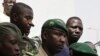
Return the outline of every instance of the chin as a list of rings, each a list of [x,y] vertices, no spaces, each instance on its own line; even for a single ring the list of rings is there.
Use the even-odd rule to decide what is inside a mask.
[[[56,49],[56,53],[62,52],[61,51],[61,49],[57,50]]]

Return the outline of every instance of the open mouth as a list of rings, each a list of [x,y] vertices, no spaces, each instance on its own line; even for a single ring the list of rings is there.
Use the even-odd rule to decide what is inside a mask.
[[[79,35],[72,35],[75,37],[79,37]]]

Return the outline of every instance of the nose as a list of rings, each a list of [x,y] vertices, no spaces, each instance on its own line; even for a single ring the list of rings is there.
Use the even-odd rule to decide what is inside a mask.
[[[15,45],[15,52],[20,53],[20,50],[19,45]]]
[[[81,34],[79,33],[81,32],[79,28],[76,28],[76,29],[75,33],[77,34]]]
[[[29,21],[29,25],[34,27],[34,23],[33,25],[32,21]]]
[[[65,42],[65,37],[63,36],[60,37],[60,42],[64,44]]]

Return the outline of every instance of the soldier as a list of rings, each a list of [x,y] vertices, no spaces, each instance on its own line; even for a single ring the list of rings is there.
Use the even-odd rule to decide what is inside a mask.
[[[69,46],[70,50],[71,56],[98,56],[96,52],[89,46],[85,43],[74,43]]]
[[[69,45],[78,41],[80,38],[83,32],[83,25],[81,19],[78,17],[70,17],[67,21],[66,26],[68,30],[69,36],[68,37],[68,41]]]
[[[57,53],[61,52],[61,51],[64,47],[65,41],[67,44],[67,38],[66,40],[67,36],[66,34],[67,34],[66,26],[64,22],[60,19],[50,19],[48,20],[43,24],[41,34],[42,41],[42,45],[39,49],[39,52],[37,56],[53,56]]]
[[[20,54],[20,49],[21,51],[20,47],[21,48],[20,44],[23,45],[24,43],[22,39],[22,35],[18,27],[15,25],[11,23],[0,23],[0,56],[19,56]]]
[[[11,11],[10,15],[10,19],[11,23],[12,23],[18,26],[22,33],[24,41],[26,42],[26,46],[24,46],[22,52],[22,56],[34,56],[37,52],[35,45],[35,41],[34,43],[33,39],[28,38],[28,33],[29,35],[31,26],[34,26],[33,22],[32,24],[33,16],[33,11],[31,7],[23,3],[15,3],[12,8]]]

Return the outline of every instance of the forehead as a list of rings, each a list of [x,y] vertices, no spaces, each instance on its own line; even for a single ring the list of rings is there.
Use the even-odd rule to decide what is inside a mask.
[[[53,29],[47,29],[49,30],[53,33],[57,32],[58,33],[65,33],[63,30],[55,28],[51,28]]]
[[[82,22],[80,21],[82,20],[75,19],[71,19],[68,24],[70,25],[68,26],[83,26]]]
[[[10,2],[11,1],[16,2],[16,0],[4,0],[4,2]]]
[[[33,11],[31,9],[27,8],[23,8],[22,10],[21,8],[21,14],[25,15],[28,14],[32,16],[33,16]]]
[[[11,34],[4,34],[4,37],[3,38],[7,41],[14,40],[18,38],[14,38],[16,37]]]

